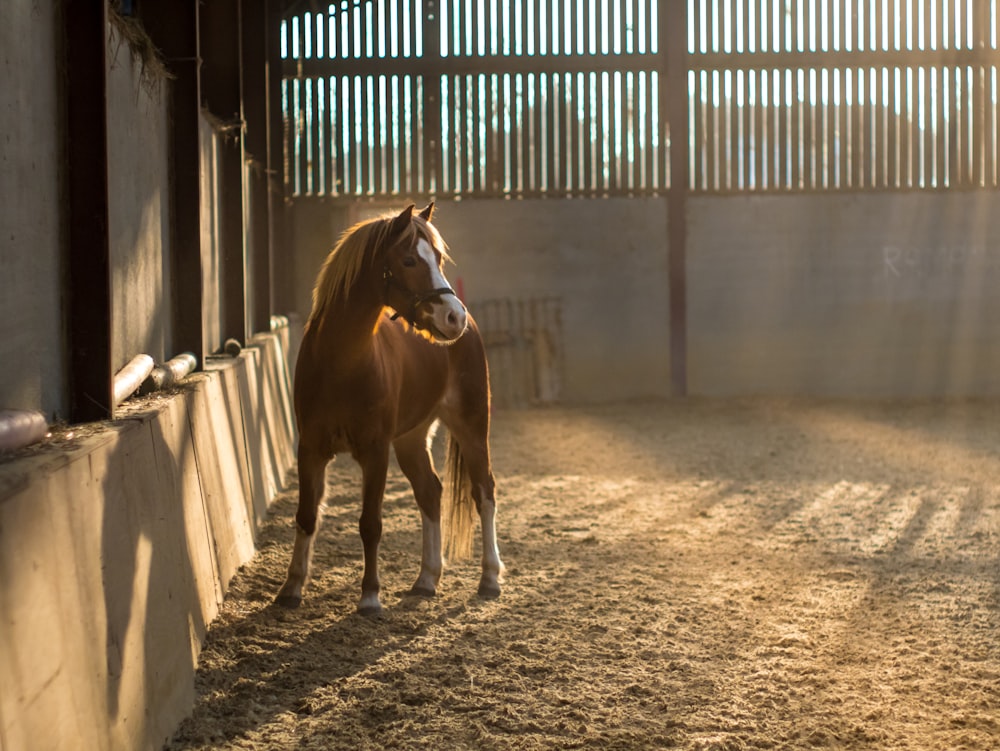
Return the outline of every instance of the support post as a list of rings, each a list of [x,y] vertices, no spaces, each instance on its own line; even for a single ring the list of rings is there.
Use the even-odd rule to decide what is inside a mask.
[[[669,140],[669,187],[667,193],[668,237],[668,272],[671,392],[676,396],[687,396],[687,342],[686,207],[689,181],[688,166],[689,155],[687,69],[687,42],[688,4],[686,0],[670,0],[659,16],[659,35],[664,71],[661,96]]]
[[[66,322],[68,343],[69,418],[73,423],[107,419],[113,416],[111,330],[112,313],[109,220],[107,121],[107,75],[106,60],[108,27],[107,4],[68,0],[65,6],[67,137],[69,220],[65,287],[67,294]]]

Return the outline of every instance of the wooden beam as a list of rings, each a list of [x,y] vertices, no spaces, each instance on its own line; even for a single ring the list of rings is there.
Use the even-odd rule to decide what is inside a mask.
[[[67,141],[69,218],[66,279],[69,388],[69,418],[73,423],[105,419],[113,417],[111,331],[112,302],[110,286],[110,261],[107,128],[107,76],[106,59],[108,24],[107,4],[68,0],[64,12],[66,35]]]

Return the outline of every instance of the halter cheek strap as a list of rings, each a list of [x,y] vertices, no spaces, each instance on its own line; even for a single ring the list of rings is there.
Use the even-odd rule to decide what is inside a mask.
[[[457,295],[451,287],[443,287],[417,293],[411,292],[395,278],[387,267],[384,272],[384,277],[386,285],[386,300],[388,301],[389,288],[393,287],[409,295],[409,315],[404,315],[399,309],[391,316],[391,320],[397,320],[402,314],[406,321],[415,326],[417,308],[421,305],[436,297],[447,294]]]

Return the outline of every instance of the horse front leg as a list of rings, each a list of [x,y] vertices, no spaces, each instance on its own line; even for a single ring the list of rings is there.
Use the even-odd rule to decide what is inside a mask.
[[[357,459],[362,468],[363,486],[362,513],[359,522],[359,529],[364,551],[364,572],[362,582],[362,592],[357,611],[362,615],[369,616],[378,615],[382,609],[379,596],[380,584],[378,569],[378,553],[382,530],[382,505],[388,467],[388,444],[371,450]]]
[[[410,591],[411,595],[430,597],[434,596],[443,571],[441,512],[442,484],[433,466],[427,440],[429,425],[424,425],[394,442],[396,458],[401,469],[413,488],[414,496],[421,513],[422,527],[422,552],[420,573]]]
[[[296,533],[293,551],[286,580],[276,597],[275,602],[284,607],[295,608],[301,604],[304,589],[310,575],[311,562],[314,544],[319,524],[319,505],[325,491],[325,472],[330,458],[312,451],[301,440],[298,455],[299,481],[299,501],[296,517]]]

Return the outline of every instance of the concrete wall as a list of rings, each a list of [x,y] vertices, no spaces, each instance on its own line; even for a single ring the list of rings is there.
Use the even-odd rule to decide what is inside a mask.
[[[500,298],[519,300],[554,296],[561,301],[563,328],[562,398],[567,401],[604,401],[669,395],[669,377],[665,199],[636,198],[599,200],[440,201],[433,221],[448,244],[455,264],[445,271],[454,284],[460,280],[470,307],[478,301]],[[404,206],[355,206],[350,212],[333,204],[301,202],[294,207],[298,298],[297,311],[308,316],[311,287],[324,257],[338,235],[353,222]],[[492,364],[495,379],[505,377],[496,362]]]
[[[192,376],[177,392],[126,405],[123,418],[113,423],[81,425],[0,465],[0,665],[0,747],[6,751],[159,749],[192,706],[194,667],[207,626],[216,614],[232,575],[253,554],[256,526],[292,464],[294,442],[286,355],[293,335],[287,329],[255,338],[238,359],[215,360],[207,373]]]
[[[711,395],[756,393],[904,397],[1000,395],[1000,260],[1000,193],[952,193],[774,196],[692,199],[689,208],[688,300],[689,304],[689,380],[692,392]]]
[[[108,157],[109,235],[112,272],[112,366],[116,371],[138,354],[146,353],[160,363],[176,354],[171,341],[172,301],[170,297],[171,239],[170,234],[169,81],[152,79],[150,71],[134,58],[127,41],[109,24],[108,117]]]
[[[1000,195],[995,192],[893,193],[691,197],[688,207],[687,294],[688,298],[688,381],[691,394],[714,395],[753,394],[923,397],[1000,395],[1000,281]],[[558,297],[563,309],[563,400],[587,402],[669,395],[668,276],[666,253],[667,219],[664,199],[612,199],[608,200],[440,201],[435,219],[458,265],[448,270],[453,281],[461,278],[468,303],[494,298]],[[301,201],[294,206],[296,300],[287,304],[307,316],[310,290],[320,264],[339,233],[353,222],[405,203],[390,206]]]
[[[63,148],[58,124],[62,115],[62,103],[59,32],[62,25],[58,3],[3,2],[0,9],[0,127],[0,257],[0,408],[39,409],[51,414],[65,413],[62,309],[60,302],[61,255],[64,238],[61,161]]]

